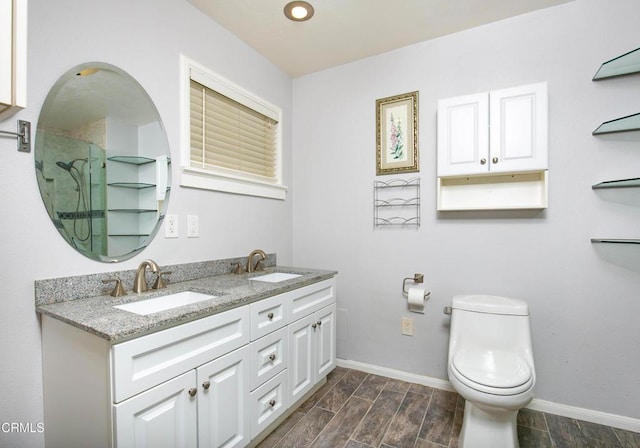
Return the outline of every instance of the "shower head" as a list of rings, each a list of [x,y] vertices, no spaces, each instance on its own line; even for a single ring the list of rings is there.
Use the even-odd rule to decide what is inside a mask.
[[[86,158],[77,158],[67,163],[60,161],[56,161],[56,165],[70,172],[76,162],[81,161],[86,162],[89,160]]]
[[[69,163],[65,163],[61,161],[57,161],[56,164],[57,166],[70,172],[72,167],[73,167],[73,162]]]

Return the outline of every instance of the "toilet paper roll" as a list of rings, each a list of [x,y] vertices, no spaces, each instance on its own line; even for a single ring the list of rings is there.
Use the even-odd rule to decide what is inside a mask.
[[[424,313],[424,305],[425,297],[427,293],[425,288],[415,287],[410,287],[408,290],[408,300],[409,310],[413,312],[420,313]]]

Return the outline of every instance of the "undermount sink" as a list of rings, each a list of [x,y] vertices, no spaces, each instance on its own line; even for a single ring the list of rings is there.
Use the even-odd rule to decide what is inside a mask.
[[[301,274],[275,272],[273,273],[267,274],[255,277],[249,278],[249,280],[267,282],[271,283],[275,283],[296,278],[301,276]]]
[[[213,299],[217,296],[190,291],[185,291],[163,296],[115,306],[113,307],[140,315],[147,315],[207,300]]]

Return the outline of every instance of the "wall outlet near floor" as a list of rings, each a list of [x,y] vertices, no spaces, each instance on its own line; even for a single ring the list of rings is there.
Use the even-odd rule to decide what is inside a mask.
[[[195,238],[199,237],[199,217],[196,215],[187,215],[187,237],[190,238]]]
[[[401,319],[401,334],[404,335],[413,336],[414,332],[414,322],[413,318],[403,317]]]
[[[178,215],[171,215],[167,214],[164,219],[165,231],[165,238],[176,238],[179,236],[178,223]]]

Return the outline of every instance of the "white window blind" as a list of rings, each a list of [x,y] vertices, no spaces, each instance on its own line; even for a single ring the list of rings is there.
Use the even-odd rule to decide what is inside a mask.
[[[191,167],[205,170],[219,168],[236,171],[269,182],[278,182],[278,122],[191,79],[190,84],[190,161]]]

